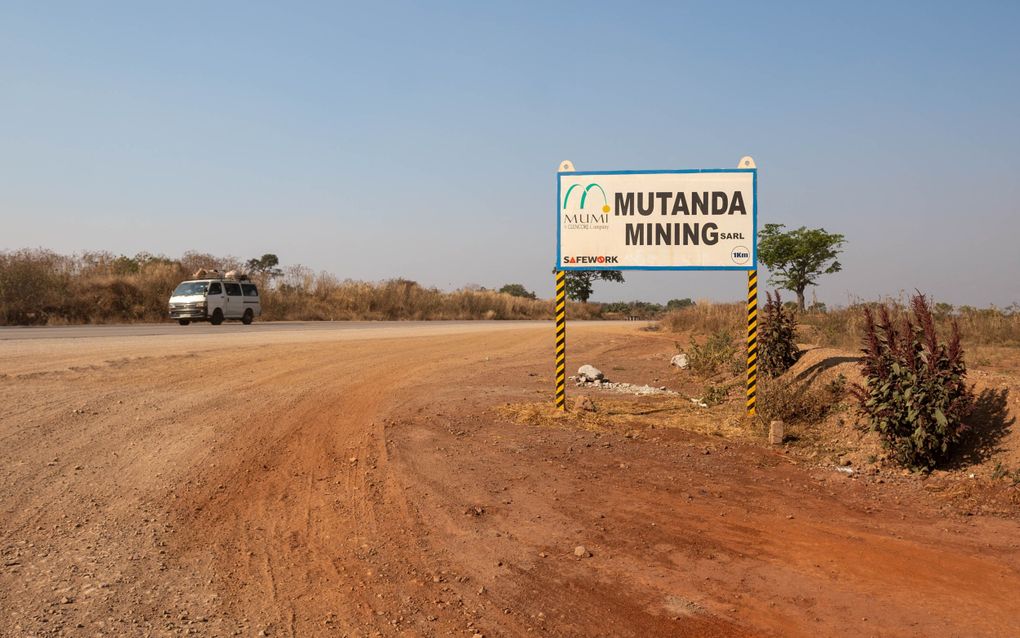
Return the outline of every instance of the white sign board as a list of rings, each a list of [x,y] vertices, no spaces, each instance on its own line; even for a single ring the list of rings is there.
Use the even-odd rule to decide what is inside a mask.
[[[558,172],[557,219],[557,270],[621,270],[634,269],[657,270],[751,270],[756,268],[757,204],[757,170],[752,168],[657,171]]]

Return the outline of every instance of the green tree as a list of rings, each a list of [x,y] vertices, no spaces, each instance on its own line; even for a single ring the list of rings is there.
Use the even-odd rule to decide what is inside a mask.
[[[818,277],[823,274],[831,274],[841,270],[841,265],[836,259],[845,242],[843,234],[829,233],[822,229],[810,229],[803,227],[785,232],[783,224],[767,224],[759,233],[758,256],[770,271],[769,283],[796,293],[798,308],[803,311],[805,307],[805,289],[809,286],[814,286]]]
[[[570,299],[586,303],[593,292],[593,282],[597,280],[615,282],[624,282],[622,271],[614,270],[592,270],[588,271],[566,271],[566,293]]]
[[[506,284],[499,289],[500,293],[508,294],[512,296],[530,299],[536,299],[535,293],[527,290],[522,284],[516,283]]]
[[[685,298],[681,299],[673,299],[669,300],[666,306],[666,310],[679,310],[685,308],[694,306],[695,302],[689,298]]]
[[[261,275],[267,279],[277,277],[282,275],[282,271],[279,267],[279,260],[276,254],[265,254],[258,258],[249,259],[246,263],[246,268],[252,272]]]

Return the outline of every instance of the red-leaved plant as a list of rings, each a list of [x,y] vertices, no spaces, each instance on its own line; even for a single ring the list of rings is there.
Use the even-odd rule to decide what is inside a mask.
[[[954,320],[948,344],[939,342],[929,303],[919,292],[911,300],[912,317],[906,318],[900,327],[894,326],[886,306],[879,307],[877,320],[871,308],[865,308],[865,339],[862,364],[864,385],[857,385],[851,390],[859,400],[861,409],[896,461],[908,468],[930,470],[944,459],[965,430],[964,422],[973,408],[974,398],[972,390],[965,383],[966,371],[958,326]]]
[[[799,359],[800,351],[796,342],[797,321],[795,311],[783,305],[779,291],[767,292],[767,298],[757,338],[759,349],[758,369],[764,377],[778,377],[789,369]]]

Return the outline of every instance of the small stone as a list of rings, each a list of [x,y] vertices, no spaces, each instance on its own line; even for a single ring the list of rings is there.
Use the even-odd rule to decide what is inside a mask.
[[[580,558],[588,556],[588,551],[584,546],[580,545],[574,548],[574,554],[575,556]]]
[[[672,366],[682,370],[687,369],[689,365],[687,355],[683,353],[672,356],[670,364]]]
[[[580,380],[594,382],[603,380],[604,376],[601,371],[593,366],[587,364],[580,367],[577,375]]]
[[[785,429],[783,421],[779,420],[775,420],[770,423],[769,430],[769,445],[780,445],[783,443],[784,435],[784,429]]]

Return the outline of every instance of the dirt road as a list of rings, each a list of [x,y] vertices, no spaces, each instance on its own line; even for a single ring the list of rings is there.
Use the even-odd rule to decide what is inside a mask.
[[[526,425],[500,415],[499,406],[547,400],[551,382],[551,329],[497,324],[437,329],[407,324],[402,331],[340,336],[329,331],[180,339],[169,337],[0,341],[0,635],[518,636],[1020,636],[1020,525],[1009,519],[948,514],[910,484],[864,482],[803,465],[762,446],[670,428],[591,429]],[[618,361],[615,377],[669,385],[670,338],[627,326],[579,325],[571,330],[570,363]]]

